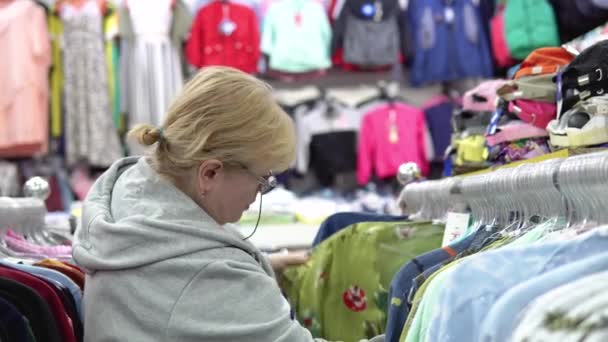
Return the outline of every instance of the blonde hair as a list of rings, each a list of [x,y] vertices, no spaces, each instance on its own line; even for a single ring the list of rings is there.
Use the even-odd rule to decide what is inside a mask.
[[[146,146],[157,144],[152,157],[152,166],[161,174],[175,178],[205,160],[216,159],[228,164],[241,165],[260,172],[272,171],[277,172],[287,169],[293,162],[295,155],[295,134],[292,120],[278,105],[274,99],[269,85],[252,76],[232,68],[224,67],[208,67],[201,70],[184,88],[171,105],[161,128],[145,124],[139,125],[129,132],[129,137],[138,139],[139,143]]]

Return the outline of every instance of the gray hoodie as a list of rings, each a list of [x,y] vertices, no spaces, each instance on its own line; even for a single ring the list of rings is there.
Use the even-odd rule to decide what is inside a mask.
[[[310,333],[290,317],[290,306],[282,296],[270,266],[257,249],[232,228],[218,225],[188,197],[158,175],[148,164],[145,158],[130,157],[117,162],[95,183],[84,204],[82,222],[76,232],[73,255],[76,262],[87,270],[86,287],[84,296],[85,342],[127,341],[132,342],[171,341],[283,341],[288,342],[313,341]]]

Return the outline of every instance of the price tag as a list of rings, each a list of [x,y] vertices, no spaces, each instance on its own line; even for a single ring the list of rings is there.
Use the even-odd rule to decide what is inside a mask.
[[[462,236],[467,229],[470,217],[470,214],[464,213],[448,212],[447,216],[447,220],[444,232],[442,246],[446,246],[451,242]]]

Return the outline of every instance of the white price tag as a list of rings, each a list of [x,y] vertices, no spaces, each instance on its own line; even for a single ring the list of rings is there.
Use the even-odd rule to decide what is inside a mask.
[[[469,222],[470,214],[464,213],[448,212],[447,216],[447,220],[445,228],[442,246],[446,246],[447,245],[461,236],[466,230]]]

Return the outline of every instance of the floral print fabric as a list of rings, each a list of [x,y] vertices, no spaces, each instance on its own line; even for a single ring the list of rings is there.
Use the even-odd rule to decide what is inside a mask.
[[[307,264],[287,270],[284,275],[283,286],[301,324],[310,330],[313,336],[335,341],[357,341],[364,338],[371,338],[382,333],[385,329],[388,304],[388,290],[392,278],[402,265],[418,255],[440,247],[443,235],[443,226],[424,222],[403,222],[374,222],[354,224],[327,239],[316,248],[311,259]]]

